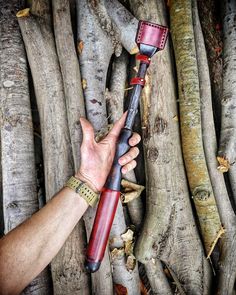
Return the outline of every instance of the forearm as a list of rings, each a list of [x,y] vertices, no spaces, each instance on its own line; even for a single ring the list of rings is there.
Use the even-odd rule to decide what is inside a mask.
[[[3,238],[0,241],[0,294],[18,294],[26,286],[46,267],[58,252],[73,229],[87,208],[88,206],[85,200],[68,188],[63,188],[58,194],[39,211],[28,220],[16,228]]]

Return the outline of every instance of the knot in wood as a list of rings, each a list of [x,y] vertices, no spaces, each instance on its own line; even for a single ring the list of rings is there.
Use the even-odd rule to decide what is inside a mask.
[[[147,157],[151,162],[155,162],[157,159],[159,155],[159,153],[156,147],[152,147],[148,149],[147,152]]]
[[[160,134],[164,133],[168,125],[167,121],[162,118],[158,116],[157,116],[155,120],[154,127],[154,131],[155,133]]]
[[[193,192],[193,198],[198,200],[201,201],[205,201],[209,198],[211,194],[207,189],[199,188],[195,188],[195,190]]]

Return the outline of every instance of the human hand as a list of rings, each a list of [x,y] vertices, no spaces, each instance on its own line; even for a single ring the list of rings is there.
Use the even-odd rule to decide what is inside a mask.
[[[95,191],[101,191],[105,183],[113,162],[114,157],[116,148],[116,145],[120,132],[124,125],[127,113],[124,113],[120,119],[115,123],[113,127],[104,139],[97,143],[95,140],[93,126],[85,119],[81,117],[80,122],[82,127],[83,135],[83,139],[81,147],[81,165],[79,170],[76,174],[75,177],[85,182]],[[139,149],[135,146],[140,142],[141,138],[139,134],[133,133],[132,137],[129,140],[129,144],[131,147],[129,151],[119,159],[119,163],[122,167],[122,173],[126,174],[125,173],[135,168],[136,164],[135,159],[139,153]]]

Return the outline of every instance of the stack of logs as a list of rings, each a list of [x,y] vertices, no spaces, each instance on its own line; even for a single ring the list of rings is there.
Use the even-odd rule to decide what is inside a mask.
[[[221,5],[215,0],[119,0],[33,0],[26,2],[18,0],[6,1],[0,0],[0,52],[1,170],[0,232],[2,236],[31,216],[60,190],[68,179],[79,168],[82,136],[79,118],[85,115],[95,128],[97,141],[122,114],[129,99],[129,81],[137,69],[134,56],[138,51],[135,38],[139,18],[170,27],[170,33],[166,48],[154,57],[149,68],[135,128],[142,134],[141,153],[136,171],[128,173],[122,181],[122,198],[119,204],[105,256],[99,271],[91,275],[84,271],[84,254],[96,209],[89,208],[82,219],[76,226],[63,247],[51,263],[25,290],[24,294],[96,294],[100,295],[121,294],[137,295],[142,294],[233,294],[236,271],[236,170],[236,86],[236,4],[234,0],[222,1]]]

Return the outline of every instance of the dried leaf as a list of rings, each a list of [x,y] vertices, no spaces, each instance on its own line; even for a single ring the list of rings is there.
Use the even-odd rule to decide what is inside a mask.
[[[28,8],[26,8],[17,12],[16,17],[20,18],[21,17],[28,17],[30,14],[30,9]]]
[[[128,229],[126,233],[122,235],[121,236],[121,237],[124,242],[124,250],[126,255],[128,256],[133,254],[134,243],[133,238],[134,232],[130,229]]]
[[[84,46],[84,42],[82,40],[78,42],[77,45],[77,50],[79,54],[81,54],[83,50]]]
[[[134,232],[130,229],[129,229],[125,232],[127,233],[122,234],[121,237],[124,242],[132,241],[133,239]]]
[[[229,163],[228,159],[227,159],[223,157],[219,157],[218,155],[217,159],[220,165],[220,166],[217,167],[218,170],[223,173],[228,171],[230,167],[230,163]]]
[[[134,243],[132,240],[130,241],[125,242],[125,249],[124,250],[126,255],[130,255],[133,254],[134,247]]]
[[[87,87],[87,80],[86,79],[82,79],[82,88],[85,90]]]
[[[110,254],[111,260],[120,259],[125,256],[124,248],[119,248],[121,249],[115,248],[110,252]]]
[[[118,295],[128,295],[128,291],[127,288],[120,284],[115,284],[114,286],[115,290],[115,294]]]
[[[145,187],[129,181],[125,179],[122,179],[121,184],[123,188],[123,191],[121,195],[121,199],[123,203],[127,203],[139,197],[144,189]]]
[[[127,270],[132,271],[135,267],[136,263],[136,259],[134,255],[130,254],[132,255],[130,255],[127,257],[126,266]]]

